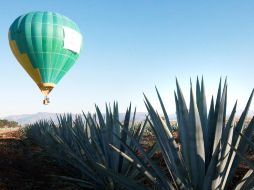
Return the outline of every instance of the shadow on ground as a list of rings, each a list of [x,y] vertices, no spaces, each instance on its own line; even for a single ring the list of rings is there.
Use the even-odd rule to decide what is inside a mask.
[[[57,166],[55,161],[47,157],[46,152],[41,148],[37,146],[25,138],[21,138],[21,135],[19,131],[15,131],[4,135],[0,135],[0,190],[37,190],[41,189],[50,190],[55,190],[60,189],[67,190],[81,189],[73,183],[65,182],[57,178],[50,177],[50,175],[67,175],[69,169],[65,168],[61,168]]]

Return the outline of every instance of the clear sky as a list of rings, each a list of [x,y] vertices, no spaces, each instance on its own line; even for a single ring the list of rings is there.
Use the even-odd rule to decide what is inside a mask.
[[[157,86],[165,102],[169,113],[175,113],[173,93],[175,89],[175,77],[177,77],[184,92],[185,96],[189,96],[189,78],[195,80],[196,76],[204,76],[206,84],[206,92],[209,97],[217,92],[217,87],[220,77],[228,77],[229,90],[228,88],[229,108],[231,110],[235,99],[239,101],[239,109],[243,108],[254,86],[254,0],[215,0],[211,1],[193,0],[110,0],[101,1],[97,0],[53,0],[36,1],[32,0],[6,0],[0,2],[1,17],[0,28],[0,83],[1,87],[0,110],[0,116],[29,113],[44,112],[74,112],[89,111],[93,112],[95,103],[104,108],[105,102],[119,101],[120,111],[124,111],[130,102],[141,112],[146,111],[143,101],[143,91],[157,108],[159,108],[154,86]],[[37,87],[19,64],[10,50],[7,35],[9,27],[16,17],[28,12],[37,10],[47,10],[60,13],[72,19],[79,25],[84,38],[84,47],[79,59],[70,71],[60,82],[50,95],[51,103],[48,107],[42,105],[43,96]]]

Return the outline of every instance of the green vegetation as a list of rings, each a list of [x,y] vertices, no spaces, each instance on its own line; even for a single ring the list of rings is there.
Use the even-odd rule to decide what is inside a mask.
[[[131,105],[126,112],[124,122],[119,122],[118,104],[114,104],[113,109],[107,106],[105,119],[97,106],[95,115],[88,114],[74,118],[70,115],[63,116],[59,116],[59,121],[57,125],[52,122],[46,121],[41,121],[27,128],[27,135],[40,145],[47,148],[51,155],[55,156],[59,161],[63,161],[74,167],[79,172],[70,174],[71,176],[65,177],[61,176],[62,179],[75,181],[83,187],[90,189],[106,189],[104,190],[123,189],[123,185],[130,189],[144,189],[143,185],[145,179],[155,180],[148,171],[150,171],[146,161],[139,158],[134,160],[129,156],[137,154],[138,151],[136,145],[130,138],[135,138],[138,143],[141,141],[147,121],[137,126],[134,125],[135,118],[131,118]],[[149,151],[148,156],[151,157],[156,149],[152,147]]]
[[[105,118],[97,106],[95,115],[84,114],[73,119],[71,115],[60,116],[58,124],[48,121],[41,121],[27,128],[27,135],[50,152],[60,162],[66,162],[75,168],[78,172],[72,173],[68,176],[57,176],[64,179],[73,181],[88,189],[107,189],[111,190],[130,189],[156,189],[160,190],[177,189],[195,189],[199,190],[214,189],[232,189],[232,180],[240,160],[246,162],[250,168],[238,185],[234,183],[234,188],[245,190],[254,188],[254,166],[245,155],[247,148],[254,149],[253,144],[250,139],[254,129],[254,116],[247,126],[245,122],[253,95],[253,91],[239,120],[235,123],[236,103],[229,117],[226,121],[227,92],[227,81],[222,89],[220,81],[216,101],[212,98],[209,110],[207,107],[204,82],[197,80],[195,97],[191,84],[190,93],[190,104],[188,109],[178,81],[176,81],[177,89],[175,93],[177,124],[170,121],[162,100],[157,89],[156,89],[163,113],[163,117],[159,115],[145,96],[145,103],[150,117],[136,127],[134,126],[135,120],[135,111],[131,120],[131,106],[127,109],[124,121],[120,122],[117,103],[111,108],[107,106]],[[142,146],[142,139],[146,132],[155,136],[155,143],[147,149]],[[162,168],[154,157],[158,150],[161,154],[165,164]],[[173,138],[177,129],[178,139]]]
[[[19,127],[19,124],[18,123],[14,121],[10,121],[5,119],[1,120],[0,121],[0,128],[6,127],[7,128]]]
[[[212,97],[209,112],[207,112],[207,107],[204,84],[202,79],[201,87],[198,79],[196,85],[196,99],[195,101],[192,85],[190,91],[190,104],[188,110],[184,97],[177,81],[176,80],[177,90],[175,94],[177,117],[181,148],[179,152],[179,146],[172,137],[172,128],[163,103],[158,92],[158,95],[164,115],[166,123],[161,120],[159,115],[158,115],[146,97],[146,105],[152,121],[155,134],[157,140],[168,170],[171,174],[172,180],[178,189],[227,189],[231,182],[239,163],[239,159],[242,158],[247,162],[252,169],[247,172],[245,181],[238,185],[236,189],[249,189],[253,188],[253,165],[248,160],[244,159],[244,155],[249,144],[246,140],[250,138],[254,128],[254,117],[246,127],[244,124],[249,108],[253,94],[253,91],[238,122],[234,126],[234,120],[236,109],[236,103],[227,122],[226,121],[227,91],[227,85],[226,80],[222,91],[220,81],[215,105]],[[160,189],[170,189],[169,186],[164,186]]]

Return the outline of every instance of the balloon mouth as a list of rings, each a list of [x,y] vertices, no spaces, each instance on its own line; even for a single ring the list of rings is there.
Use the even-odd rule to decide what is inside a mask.
[[[53,83],[41,83],[37,84],[41,91],[45,96],[49,96],[48,95],[56,85]]]

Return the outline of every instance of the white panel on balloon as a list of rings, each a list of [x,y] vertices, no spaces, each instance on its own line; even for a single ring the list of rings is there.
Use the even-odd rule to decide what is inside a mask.
[[[82,42],[82,35],[78,32],[77,31],[72,29],[68,27],[63,27],[64,31],[64,48],[67,49],[68,49],[76,53],[80,53],[81,46]]]

